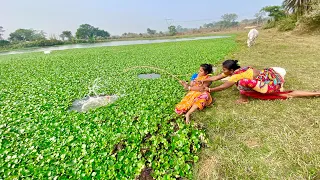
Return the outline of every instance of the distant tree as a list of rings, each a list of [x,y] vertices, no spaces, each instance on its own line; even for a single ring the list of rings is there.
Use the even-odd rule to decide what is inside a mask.
[[[175,36],[177,32],[176,28],[177,27],[172,25],[168,27],[169,33],[169,34],[173,36],[174,34]]]
[[[228,14],[224,14],[221,18],[223,21],[230,22],[234,22],[238,19],[238,15],[233,13],[230,14],[226,13]]]
[[[262,23],[264,17],[266,13],[263,11],[261,11],[257,13],[253,16],[255,16],[255,20],[258,26],[261,22]]]
[[[238,15],[233,13],[229,14],[225,14],[222,16],[221,17],[222,21],[216,22],[218,23],[214,24],[220,28],[227,28],[235,26],[239,25],[238,24],[238,22],[236,20],[238,19]]]
[[[46,38],[46,33],[45,32],[41,30],[42,31],[34,31],[34,32],[33,36],[32,41],[43,40],[47,39]]]
[[[124,33],[123,32],[122,37],[132,38],[136,37],[140,37],[144,35],[142,33],[138,34],[137,33],[127,32],[129,33]]]
[[[56,34],[50,34],[48,38],[50,40],[56,40],[57,42],[58,38]]]
[[[108,32],[104,30],[100,30],[99,28],[95,28],[94,31],[94,35],[97,37],[103,38],[107,38],[111,36],[110,35],[109,32]]]
[[[3,32],[5,32],[5,31],[1,25],[0,28],[0,40],[3,40]]]
[[[179,24],[176,28],[177,32],[180,33],[187,32],[188,31],[192,29],[184,28],[180,25]]]
[[[248,19],[244,19],[239,23],[246,25],[248,25],[250,22],[250,20]]]
[[[153,30],[149,28],[147,28],[147,33],[150,35],[152,35],[156,34],[156,30]]]
[[[216,23],[214,22],[211,23],[205,24],[204,23],[203,28],[214,28]],[[201,26],[200,28],[202,28]]]
[[[184,28],[180,25],[179,24],[176,28],[177,32],[184,32]]]
[[[96,37],[100,37],[105,38],[110,37],[110,34],[106,31],[98,29],[100,28],[95,28],[95,27],[88,24],[83,24],[77,29],[76,36],[79,39],[88,39],[92,40],[96,38]]]
[[[5,40],[0,40],[0,47],[3,46],[9,45],[11,43],[9,41]]]
[[[72,38],[72,32],[70,31],[64,31],[60,34],[60,38],[63,40],[67,39],[68,40],[70,41]]]
[[[269,13],[268,14],[269,17],[273,18],[274,21],[278,21],[286,16],[284,9],[280,6],[265,6],[267,7],[263,7],[261,10],[261,12]]]
[[[9,38],[10,41],[29,41],[44,40],[45,38],[45,33],[42,31],[38,31],[31,29],[19,29],[12,33],[10,33]]]
[[[83,25],[79,25],[81,26],[77,29],[76,36],[79,39],[88,39],[94,37],[94,29],[96,28],[88,24],[81,24]]]

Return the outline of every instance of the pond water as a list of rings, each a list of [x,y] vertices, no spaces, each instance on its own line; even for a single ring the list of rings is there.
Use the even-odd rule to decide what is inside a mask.
[[[139,73],[138,78],[145,79],[154,79],[159,78],[162,76],[159,74],[152,73],[150,74],[140,74]]]
[[[148,40],[142,40],[122,41],[114,41],[98,43],[84,44],[75,44],[67,45],[55,46],[40,48],[36,48],[20,50],[16,50],[7,52],[4,52],[0,53],[0,55],[20,54],[34,52],[43,52],[46,54],[50,54],[51,51],[62,50],[72,49],[83,48],[102,47],[109,46],[121,46],[126,45],[147,44],[158,43],[171,42],[188,41],[197,40],[214,39],[223,38],[227,38],[230,36],[206,36],[204,37],[194,37],[188,38],[168,39]]]

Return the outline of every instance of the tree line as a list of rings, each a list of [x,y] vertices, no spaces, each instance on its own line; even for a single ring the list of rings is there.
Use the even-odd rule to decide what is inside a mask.
[[[76,43],[91,42],[104,41],[108,39],[147,37],[173,36],[179,33],[192,32],[201,32],[202,29],[209,29],[212,31],[221,31],[230,28],[245,26],[263,26],[263,28],[277,28],[281,31],[285,31],[292,30],[296,28],[305,31],[315,31],[320,29],[320,0],[284,0],[281,6],[268,6],[264,7],[256,14],[254,19],[245,19],[241,21],[237,21],[238,15],[234,13],[228,13],[221,16],[221,21],[206,23],[197,28],[185,28],[180,25],[175,26],[173,25],[169,26],[166,32],[159,31],[159,32],[150,28],[147,28],[146,33],[136,33],[128,32],[124,33],[120,36],[111,36],[109,32],[89,24],[81,24],[74,35],[73,35],[71,31],[66,30],[61,33],[58,38],[53,35],[46,37],[46,33],[43,31],[39,31],[31,29],[19,29],[9,34],[9,38],[5,41],[3,38],[4,27],[0,26],[0,47],[14,45],[18,47],[22,46],[26,47],[39,46],[46,46],[70,43]]]

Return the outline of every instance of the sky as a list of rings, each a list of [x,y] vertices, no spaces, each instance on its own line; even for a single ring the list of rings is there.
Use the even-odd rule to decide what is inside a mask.
[[[107,31],[113,35],[120,35],[125,32],[143,33],[148,28],[154,29],[158,31],[167,31],[168,23],[174,25],[181,25],[189,28],[196,27],[215,21],[219,21],[222,15],[226,13],[235,13],[239,16],[239,20],[249,18],[254,18],[254,14],[258,12],[262,7],[270,5],[281,5],[283,0],[223,0],[221,1],[215,0],[136,0],[44,0],[0,0],[0,25],[6,30],[3,37],[7,38],[10,33],[20,28],[42,30],[46,32],[48,36],[55,34],[57,37],[63,30],[69,30],[75,33],[79,25],[86,23]],[[167,22],[165,19],[174,19]]]

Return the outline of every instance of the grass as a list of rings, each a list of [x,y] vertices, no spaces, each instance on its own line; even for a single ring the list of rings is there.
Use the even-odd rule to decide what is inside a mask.
[[[251,100],[249,104],[239,106],[234,103],[239,94],[235,87],[224,91],[215,93],[214,96],[217,100],[215,105],[193,115],[193,120],[205,124],[210,142],[210,147],[202,150],[199,161],[194,168],[194,179],[314,179],[320,179],[320,130],[319,126],[320,116],[320,98],[304,98],[281,101],[269,101]],[[242,33],[238,34],[237,41],[240,46],[237,52],[226,57],[239,59],[242,66],[250,65],[259,69],[277,66],[287,69],[285,88],[289,90],[320,90],[319,74],[320,60],[320,45],[319,36],[299,36],[288,33],[281,33],[270,30],[262,30],[255,46],[249,49],[245,46],[246,34]]]

